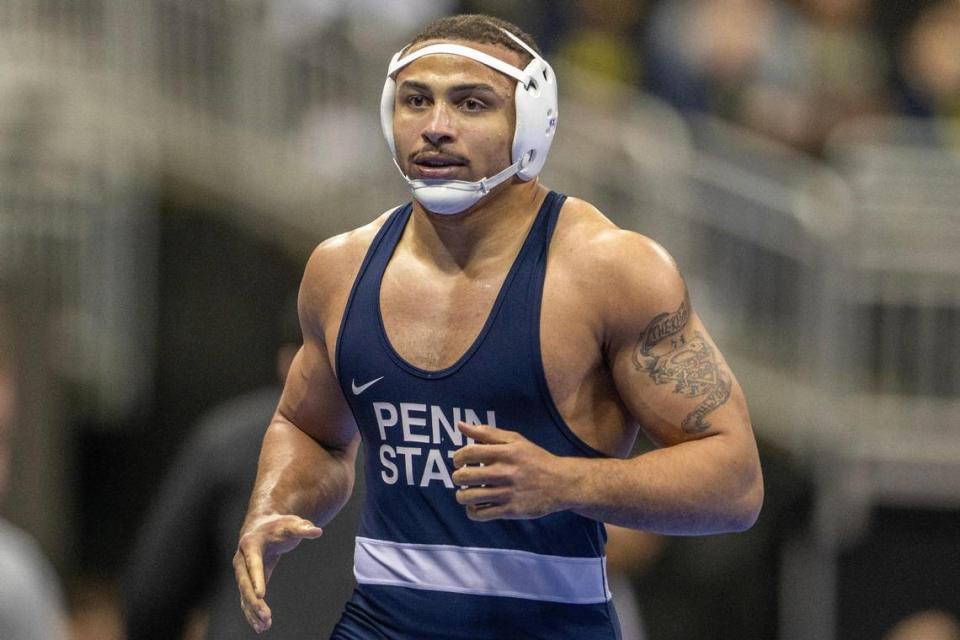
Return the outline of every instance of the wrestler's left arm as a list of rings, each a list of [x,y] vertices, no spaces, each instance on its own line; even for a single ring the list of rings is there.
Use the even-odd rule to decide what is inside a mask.
[[[567,509],[604,522],[665,534],[706,534],[745,530],[754,524],[762,504],[763,488],[759,457],[743,393],[734,375],[691,306],[685,283],[669,255],[655,243],[637,234],[621,232],[611,239],[604,277],[610,285],[603,290],[616,293],[609,306],[595,300],[604,315],[604,348],[620,398],[644,431],[660,448],[630,459],[557,457],[506,429],[460,425],[463,431],[483,446],[466,446],[454,456],[454,483],[467,487],[456,494],[472,519],[529,518]],[[485,466],[464,466],[483,461]]]

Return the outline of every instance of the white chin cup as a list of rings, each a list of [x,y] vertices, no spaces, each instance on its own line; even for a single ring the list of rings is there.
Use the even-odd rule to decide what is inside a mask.
[[[511,152],[512,164],[493,176],[474,182],[454,180],[412,180],[400,170],[414,197],[429,211],[440,214],[457,214],[473,206],[492,189],[515,175],[521,180],[528,181],[537,176],[545,163],[555,132],[558,118],[556,77],[550,65],[534,51],[514,35],[504,30],[507,35],[530,53],[533,60],[522,70],[485,53],[459,44],[443,43],[428,45],[402,58],[403,49],[395,54],[390,63],[381,100],[381,125],[396,165],[396,152],[393,128],[394,103],[396,87],[394,76],[399,70],[421,57],[434,54],[453,54],[473,59],[510,77],[517,81],[515,92],[516,124]]]
[[[452,215],[460,213],[472,207],[495,187],[507,180],[517,173],[520,163],[514,163],[492,177],[473,182],[458,180],[425,179],[413,180],[409,178],[400,170],[413,196],[428,211],[435,214]]]

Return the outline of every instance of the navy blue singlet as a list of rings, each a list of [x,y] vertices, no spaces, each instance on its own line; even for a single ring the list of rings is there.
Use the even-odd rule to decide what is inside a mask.
[[[542,365],[539,334],[540,307],[549,242],[565,195],[549,192],[476,340],[456,363],[440,371],[423,370],[408,363],[393,349],[384,330],[379,301],[382,277],[412,211],[410,203],[394,211],[372,242],[355,282],[343,316],[336,351],[337,376],[361,432],[365,458],[366,498],[355,549],[355,573],[358,585],[331,637],[338,640],[353,639],[619,639],[621,633],[607,584],[604,550],[606,536],[603,524],[567,511],[532,520],[471,521],[455,499],[451,455],[466,443],[456,422],[484,423],[519,432],[538,445],[559,456],[602,456],[577,437],[564,422],[549,393]]]

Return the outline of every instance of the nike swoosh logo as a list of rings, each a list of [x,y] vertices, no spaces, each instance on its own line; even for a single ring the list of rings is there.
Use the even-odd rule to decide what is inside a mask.
[[[355,381],[356,380],[351,379],[351,387],[354,395],[359,395],[367,389],[384,378],[384,375],[362,385],[358,386]]]

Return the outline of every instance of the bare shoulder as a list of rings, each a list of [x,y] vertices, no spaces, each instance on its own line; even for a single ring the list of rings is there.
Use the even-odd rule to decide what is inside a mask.
[[[665,311],[676,309],[684,300],[686,293],[685,284],[676,263],[666,249],[650,238],[639,233],[619,228],[590,203],[569,197],[557,225],[551,252],[557,264],[574,290],[570,293],[589,301],[598,312],[603,314],[604,324],[616,325],[625,322],[634,327]]]
[[[318,334],[322,333],[323,321],[343,306],[368,250],[377,233],[385,223],[394,209],[390,209],[368,224],[326,239],[315,248],[308,259],[301,284],[299,299],[301,320],[314,320],[319,323],[315,328]]]

